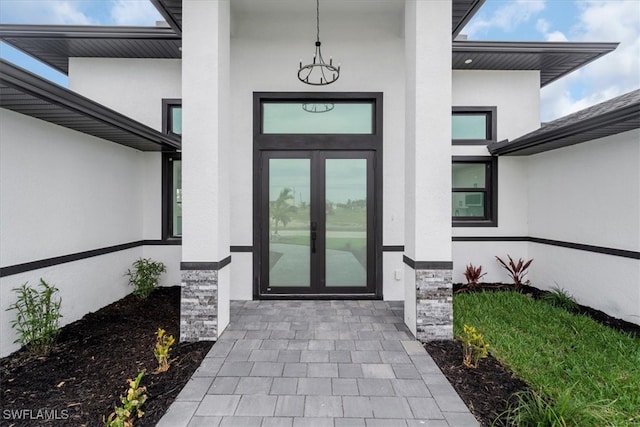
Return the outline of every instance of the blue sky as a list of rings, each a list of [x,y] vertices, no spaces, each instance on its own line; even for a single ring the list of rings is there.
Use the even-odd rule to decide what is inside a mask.
[[[541,90],[541,117],[543,121],[554,119],[640,87],[640,0],[488,0],[462,32],[468,35],[470,40],[561,41],[610,41],[621,42],[616,51],[549,85]],[[152,25],[162,18],[148,0],[0,0],[0,23],[47,24]],[[66,87],[66,77],[54,71],[5,44],[0,44],[0,56]]]

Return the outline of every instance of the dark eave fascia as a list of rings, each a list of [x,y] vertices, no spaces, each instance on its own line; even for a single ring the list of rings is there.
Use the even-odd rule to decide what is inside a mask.
[[[506,140],[486,146],[492,155],[522,155],[535,154],[572,145],[593,139],[588,136],[588,132],[616,124],[640,118],[640,104],[636,103],[625,107],[583,120],[545,132],[543,129],[533,132],[528,136],[521,137],[511,142]],[[581,134],[585,134],[584,138],[571,138]],[[563,143],[563,139],[569,138],[573,139]]]
[[[182,29],[180,24],[175,18],[171,12],[166,8],[164,3],[160,0],[150,0],[153,5],[163,17],[167,23],[175,33],[180,36],[182,35]]]
[[[474,17],[477,12],[484,4],[487,0],[476,0],[471,8],[469,8],[466,14],[462,20],[458,23],[456,27],[452,29],[453,31],[452,37],[455,39],[470,20]],[[151,1],[157,1],[153,0]]]
[[[568,68],[556,76],[541,83],[541,88],[576,70],[615,50],[620,43],[614,42],[521,42],[499,41],[476,41],[454,40],[452,44],[453,53],[479,53],[492,54],[509,53],[538,54],[558,54],[564,53],[571,54],[590,53],[595,55],[588,59],[579,63],[572,67]]]
[[[90,99],[48,81],[28,71],[16,66],[5,60],[0,59],[0,82],[37,98],[75,112],[120,130],[158,145],[170,151],[181,148],[181,142],[179,138],[163,134],[124,115],[95,102]]]
[[[117,26],[96,26],[74,25],[36,25],[14,24],[0,24],[0,38],[11,37],[48,38],[67,38],[90,39],[131,39],[178,40],[180,39],[171,28],[161,27]]]

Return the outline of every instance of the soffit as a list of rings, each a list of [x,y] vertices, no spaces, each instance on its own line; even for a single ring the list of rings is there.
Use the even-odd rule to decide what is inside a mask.
[[[159,132],[63,87],[56,85],[6,61],[0,59],[0,107],[4,108],[106,140],[142,151],[174,151],[181,146],[179,139]]]
[[[312,1],[305,2],[300,0],[270,0],[266,1],[246,0],[231,0],[231,6],[234,13],[251,14],[271,13],[275,10],[285,10],[290,13],[306,13],[315,6]],[[485,2],[485,0],[452,0],[452,29],[453,37],[457,36],[462,29]],[[150,0],[178,35],[182,33],[182,0]],[[321,5],[323,9],[331,10],[336,9],[342,12],[357,12],[363,10],[363,1],[323,0]],[[404,0],[377,0],[366,3],[367,12],[374,11],[386,13],[402,9],[404,5]]]
[[[558,119],[545,124],[539,129],[512,141],[505,141],[491,144],[487,147],[491,153],[497,155],[530,155],[589,141],[640,128],[640,89],[639,89],[620,96]]]
[[[173,32],[172,28],[152,27],[120,27],[98,26],[34,25],[20,25],[2,24],[0,28],[0,39],[66,74],[68,73],[68,58],[73,57],[127,58],[181,58],[181,38]]]
[[[579,68],[612,51],[617,47],[619,43],[590,43],[568,42],[496,42],[474,41],[453,41],[452,68],[456,70],[536,70],[540,71],[540,83],[542,87]],[[468,59],[472,61],[467,64]]]

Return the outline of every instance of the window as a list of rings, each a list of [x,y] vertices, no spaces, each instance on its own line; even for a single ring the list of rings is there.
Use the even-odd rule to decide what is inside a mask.
[[[370,134],[374,132],[373,126],[374,120],[374,105],[370,102],[353,102],[328,100],[298,101],[275,101],[262,103],[262,134]]]
[[[452,214],[453,226],[473,227],[482,226],[497,227],[497,157],[454,157],[452,167]]]
[[[163,239],[166,240],[170,239],[181,238],[182,234],[182,195],[181,172],[181,153],[163,153],[163,187],[162,191],[163,217],[162,221],[163,227]]]
[[[485,145],[490,142],[496,141],[496,107],[453,107],[452,114],[452,140],[454,145]]]
[[[172,153],[163,153],[162,160],[162,236],[164,240],[180,239],[182,235],[182,201],[181,164],[181,153],[176,152]],[[164,133],[181,136],[182,130],[182,110],[181,99],[162,99],[162,124]]]
[[[162,103],[163,109],[162,113],[163,121],[163,132],[166,133],[181,136],[182,132],[182,110],[181,99],[163,99]]]

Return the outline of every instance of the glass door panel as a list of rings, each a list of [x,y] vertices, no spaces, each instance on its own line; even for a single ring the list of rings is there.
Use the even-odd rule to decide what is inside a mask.
[[[368,208],[367,197],[367,159],[359,158],[350,159],[325,159],[325,271],[327,287],[367,287],[367,256],[368,252],[367,241]]]
[[[268,255],[269,271],[268,283],[270,287],[310,287],[311,283],[310,209],[311,171],[310,158],[270,158],[269,163],[268,213],[269,217],[269,251]]]

